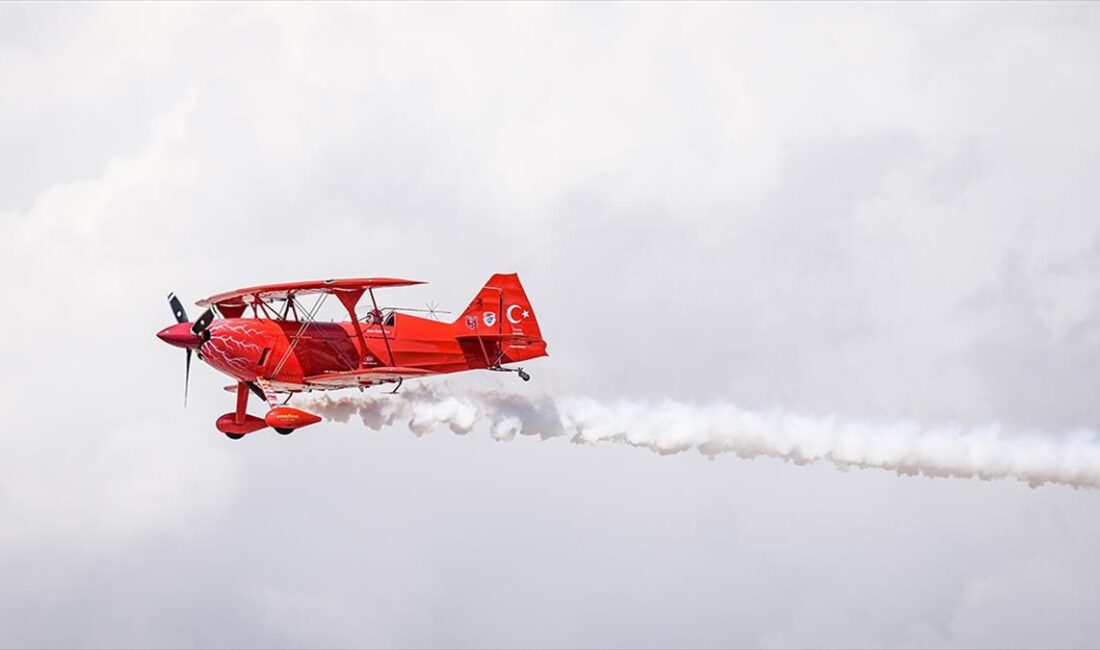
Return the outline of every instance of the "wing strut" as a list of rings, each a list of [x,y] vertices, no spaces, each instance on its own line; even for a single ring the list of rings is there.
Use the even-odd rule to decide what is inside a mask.
[[[291,340],[290,344],[272,373],[267,376],[276,378],[290,356],[307,328],[313,321],[321,306],[329,294],[322,293],[311,310],[306,313],[306,317],[301,323],[301,325]]]
[[[359,358],[357,365],[359,368],[363,367],[363,357],[368,354],[368,350],[362,330],[357,316],[355,312],[355,308],[365,290],[362,289],[350,291],[337,291],[336,295],[348,313],[358,340],[360,349]]]
[[[381,311],[379,309],[373,291],[373,287],[369,287],[368,290],[372,303],[374,320],[378,323],[389,357],[390,366],[396,366],[393,354],[383,320]],[[352,321],[358,323],[353,313]]]

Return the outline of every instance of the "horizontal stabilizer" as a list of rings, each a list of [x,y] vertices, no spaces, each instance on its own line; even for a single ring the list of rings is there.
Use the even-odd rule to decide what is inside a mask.
[[[476,334],[460,335],[455,337],[459,342],[468,341],[475,341],[479,340],[486,341],[502,341],[531,342],[540,341],[540,339],[523,334],[499,333],[489,333],[480,335]]]

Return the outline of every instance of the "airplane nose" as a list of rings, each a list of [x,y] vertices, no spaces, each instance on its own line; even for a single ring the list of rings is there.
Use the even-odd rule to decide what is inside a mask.
[[[157,337],[168,344],[178,347],[187,349],[200,347],[203,342],[202,338],[191,331],[192,323],[184,322],[172,325],[163,329],[157,333]]]

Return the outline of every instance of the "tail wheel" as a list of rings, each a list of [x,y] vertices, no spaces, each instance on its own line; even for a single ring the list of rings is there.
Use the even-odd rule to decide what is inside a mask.
[[[240,434],[226,433],[225,435],[229,438],[233,440],[238,440],[244,437],[244,434]]]
[[[274,427],[274,430],[278,433],[282,435],[288,435],[293,432],[293,429],[288,428],[284,428]]]

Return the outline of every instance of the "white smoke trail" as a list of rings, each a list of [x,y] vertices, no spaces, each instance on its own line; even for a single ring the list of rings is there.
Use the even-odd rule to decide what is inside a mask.
[[[565,437],[578,444],[621,443],[669,455],[694,449],[712,458],[717,454],[732,453],[743,458],[765,456],[803,464],[827,461],[843,471],[853,468],[881,468],[902,475],[991,479],[1012,478],[1035,487],[1051,482],[1076,487],[1100,488],[1100,442],[1095,431],[1079,430],[1058,437],[1009,435],[995,424],[972,428],[950,426],[925,428],[911,422],[877,423],[743,410],[731,404],[694,405],[672,401],[643,403],[621,400],[606,404],[587,398],[534,397],[499,391],[465,391],[458,393],[421,384],[398,395],[374,394],[360,398],[316,399],[306,407],[334,421],[347,422],[354,414],[373,430],[404,421],[418,437],[445,425],[458,434],[467,434],[480,422],[486,423],[494,439],[511,440],[518,434],[548,438]]]

